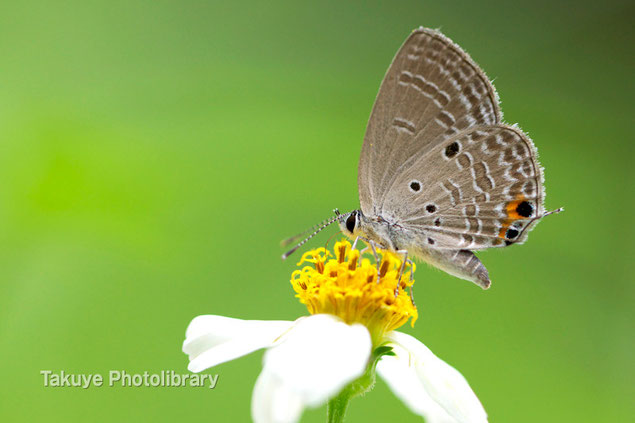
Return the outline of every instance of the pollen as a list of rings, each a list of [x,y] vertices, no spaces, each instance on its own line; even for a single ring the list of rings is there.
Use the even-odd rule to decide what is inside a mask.
[[[305,305],[311,314],[319,314],[323,313],[335,315],[350,324],[359,322],[368,328],[374,344],[379,343],[386,333],[396,329],[406,323],[411,318],[412,327],[418,316],[417,310],[406,289],[414,283],[413,277],[414,265],[407,264],[400,279],[402,259],[390,251],[378,250],[379,266],[378,268],[371,252],[361,254],[360,250],[352,249],[350,242],[343,240],[335,244],[333,253],[324,248],[320,248],[305,252],[297,266],[306,265],[292,273],[291,283],[300,302]]]

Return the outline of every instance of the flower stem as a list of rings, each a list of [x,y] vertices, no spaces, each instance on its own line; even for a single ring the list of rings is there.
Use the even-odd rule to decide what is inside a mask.
[[[351,397],[351,393],[350,389],[344,389],[342,392],[328,402],[327,409],[327,423],[340,423],[344,421],[344,417]]]
[[[340,423],[344,421],[344,418],[350,399],[368,392],[374,387],[376,378],[375,373],[377,363],[382,356],[387,355],[394,355],[390,346],[381,345],[374,349],[366,371],[362,376],[352,382],[347,386],[336,396],[329,400],[327,407],[327,423]]]

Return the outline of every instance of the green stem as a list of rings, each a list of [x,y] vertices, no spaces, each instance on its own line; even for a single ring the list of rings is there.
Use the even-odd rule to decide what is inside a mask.
[[[344,421],[344,417],[351,397],[351,393],[349,389],[344,389],[342,392],[328,402],[327,409],[327,423],[340,423]]]
[[[342,423],[344,419],[349,402],[353,397],[358,396],[370,391],[373,387],[375,383],[375,371],[378,360],[384,355],[394,355],[390,346],[381,345],[374,349],[366,371],[362,376],[352,382],[347,386],[336,396],[330,400],[327,405],[327,423]]]

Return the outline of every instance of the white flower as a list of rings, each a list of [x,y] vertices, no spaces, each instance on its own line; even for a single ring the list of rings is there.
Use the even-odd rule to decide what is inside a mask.
[[[393,330],[417,314],[404,289],[406,284],[398,280],[399,262],[385,253],[382,263],[383,274],[380,281],[376,281],[376,269],[365,260],[360,263],[358,251],[350,249],[350,243],[336,243],[337,260],[326,261],[326,255],[313,254],[315,269],[305,267],[299,274],[294,272],[292,283],[302,302],[306,303],[312,315],[292,321],[249,321],[213,315],[196,317],[187,328],[183,351],[190,356],[189,371],[198,372],[265,347],[263,367],[253,391],[251,412],[255,423],[286,423],[297,422],[305,408],[320,406],[350,387],[363,385],[360,381],[370,381],[368,388],[373,387],[375,371],[413,412],[424,417],[427,423],[487,423],[487,417],[483,407],[463,376],[457,371],[434,355],[426,346],[412,336]],[[395,284],[400,286],[399,296],[395,298]]]
[[[199,316],[192,321],[187,330],[183,350],[190,358],[189,371],[198,372],[266,347],[263,369],[255,385],[252,401],[252,415],[255,422],[297,422],[304,408],[320,406],[350,383],[364,374],[369,363],[372,348],[370,334],[364,325],[358,324],[348,325],[335,316],[319,314],[292,321],[248,321],[219,316]],[[394,331],[388,335],[388,344],[396,355],[382,355],[377,366],[377,371],[396,395],[414,412],[425,417],[428,423],[473,422],[487,422],[485,411],[466,381],[460,373],[434,355],[426,346],[407,334]]]

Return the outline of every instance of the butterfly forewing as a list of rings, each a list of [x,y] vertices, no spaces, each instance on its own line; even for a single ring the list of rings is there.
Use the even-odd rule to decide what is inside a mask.
[[[392,211],[393,194],[389,188],[404,170],[433,147],[443,144],[448,139],[466,128],[482,125],[493,125],[500,122],[500,113],[496,92],[487,77],[462,49],[437,31],[422,28],[413,32],[396,55],[382,83],[369,120],[359,164],[358,179],[361,208],[365,214],[376,215]]]

